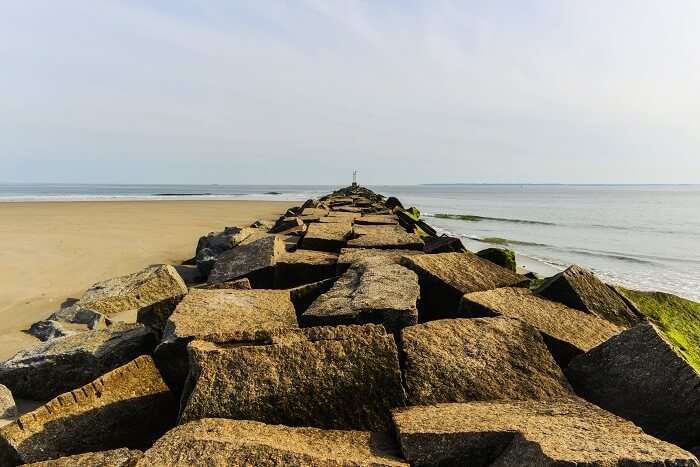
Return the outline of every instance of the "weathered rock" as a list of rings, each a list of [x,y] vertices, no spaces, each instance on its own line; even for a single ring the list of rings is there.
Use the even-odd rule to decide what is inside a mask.
[[[527,279],[468,252],[462,253],[451,253],[429,254],[401,258],[401,264],[413,270],[418,274],[421,288],[421,301],[419,305],[419,312],[422,321],[445,318],[459,317],[458,308],[462,296],[467,293],[511,286],[527,286]]]
[[[347,196],[343,197],[343,196],[339,197],[334,197],[330,198],[327,200],[328,204],[332,207],[339,206],[351,205],[355,202],[355,198]]]
[[[223,289],[248,290],[252,289],[250,282],[248,278],[244,278],[240,279],[236,279],[219,283],[214,283],[212,284],[208,283],[199,285],[194,288],[198,289],[204,289],[208,290]]]
[[[480,257],[500,266],[510,270],[516,273],[516,262],[515,253],[513,250],[502,248],[488,248],[475,253]]]
[[[302,324],[309,326],[360,324],[374,323],[381,324],[390,332],[397,333],[403,327],[416,324],[418,319],[417,302],[420,293],[417,276],[414,272],[395,263],[389,258],[375,257],[355,263],[339,278],[328,292],[320,296],[302,315]]]
[[[205,278],[201,273],[199,269],[196,265],[175,265],[174,267],[179,274],[183,280],[187,285],[196,284],[203,282]]]
[[[305,249],[338,252],[344,247],[352,232],[352,227],[350,223],[341,222],[337,223],[316,223],[309,226],[306,233],[301,242],[301,247]]]
[[[17,408],[12,394],[10,390],[4,385],[0,384],[0,418],[12,418],[17,416]]]
[[[213,232],[200,238],[195,252],[197,253],[206,248],[210,249],[217,255],[238,245],[249,236],[252,232],[251,228],[231,227],[225,227],[224,232]]]
[[[385,206],[389,209],[392,209],[396,207],[403,208],[403,207],[402,203],[398,200],[398,198],[392,196],[392,197],[387,198],[385,202]]]
[[[337,276],[335,277],[312,283],[299,286],[288,290],[292,302],[296,311],[298,319],[302,315],[315,300],[321,295],[329,291],[338,278]]]
[[[353,235],[358,236],[346,242],[349,248],[367,248],[390,249],[397,249],[418,250],[422,251],[423,247],[423,241],[414,233],[407,232],[401,227],[397,225],[356,225],[353,229]]]
[[[28,467],[134,467],[139,459],[143,456],[142,451],[123,448],[113,450],[85,453],[29,464],[24,464]]]
[[[401,333],[401,350],[404,357],[404,374],[408,405],[430,404],[441,402],[463,402],[477,400],[520,399],[550,399],[574,395],[562,372],[547,349],[539,333],[532,327],[518,320],[502,317],[487,318],[440,320],[404,328]]]
[[[46,341],[55,338],[64,337],[75,334],[80,331],[76,329],[66,329],[62,323],[58,321],[47,319],[32,324],[27,332],[31,335],[42,341]]]
[[[173,266],[167,265],[155,265],[135,273],[110,279],[93,285],[81,298],[76,305],[99,312],[107,316],[128,311],[137,311],[138,321],[160,332],[169,315],[188,290],[186,285]]]
[[[287,217],[283,216],[278,219],[273,227],[269,231],[269,233],[279,233],[297,227],[303,226],[304,224],[303,220],[296,216],[291,217]]]
[[[208,278],[209,283],[216,284],[247,277],[254,288],[273,288],[274,268],[278,257],[285,252],[285,247],[281,238],[275,235],[259,237],[250,242],[246,242],[222,254],[215,264]]]
[[[459,238],[443,235],[438,237],[434,237],[430,236],[425,238],[425,244],[423,250],[426,253],[432,254],[456,252],[466,252],[467,250],[464,246]]]
[[[355,224],[364,225],[398,225],[398,218],[394,215],[366,215],[355,219]]]
[[[22,416],[16,421],[0,429],[0,465],[16,465],[6,459],[30,463],[81,453],[115,449],[122,447],[141,449],[148,446],[172,425],[175,410],[173,397],[149,356],[142,356],[102,376],[82,387],[59,396],[37,409]]]
[[[261,220],[262,219],[257,219],[248,226],[251,228],[258,229],[269,230],[271,226],[265,221]],[[270,192],[266,194],[280,194],[282,193],[274,192]]]
[[[334,211],[330,211],[325,218],[329,220],[331,219],[344,220],[351,223],[357,218],[361,217],[361,213],[346,212]]]
[[[585,354],[573,359],[565,372],[579,395],[604,408],[637,424],[648,433],[688,449],[700,445],[700,376],[680,354],[676,352],[657,327],[649,323],[642,323],[614,337]]]
[[[183,394],[183,401],[187,401],[181,416],[182,421],[211,417],[257,420],[268,423],[327,428],[383,431],[389,428],[389,409],[405,404],[396,347],[393,339],[380,325],[311,328],[294,331],[274,339],[272,345],[226,347],[202,341],[194,341],[189,345],[191,369],[187,384],[192,390]]]
[[[578,266],[573,265],[563,272],[545,280],[544,283],[534,292],[549,299],[558,301],[572,308],[596,315],[620,326],[630,327],[640,322],[641,318],[636,315],[615,292],[597,278],[590,272]]]
[[[223,290],[192,290],[180,303],[167,322],[162,340],[155,352],[155,358],[159,368],[165,379],[173,390],[179,393],[189,370],[187,351],[187,344],[196,339],[212,342],[232,344],[236,343],[271,342],[273,334],[282,329],[298,328],[295,310],[288,291],[258,289],[250,290]]]
[[[100,375],[132,360],[140,355],[152,353],[157,340],[152,332],[140,324],[117,323],[107,329],[81,332],[64,338],[53,339],[22,351],[0,365],[0,384],[6,385],[16,397],[37,400],[46,400],[90,382]]]
[[[330,252],[300,249],[293,252],[282,255],[277,261],[275,272],[275,288],[290,288],[330,278],[336,276],[336,268],[338,255]]]
[[[382,257],[391,259],[392,262],[399,264],[402,256],[409,256],[423,254],[421,251],[413,250],[391,249],[387,250],[374,248],[373,249],[357,248],[342,248],[338,258],[336,272],[340,274],[344,273],[353,263],[373,257]]]
[[[600,344],[622,330],[608,321],[566,306],[560,303],[541,298],[524,288],[505,287],[487,291],[470,293],[463,296],[460,306],[462,315],[469,318],[495,316],[505,316],[518,319],[536,328],[542,334],[544,341],[560,367],[565,368],[572,358],[585,352]]]
[[[59,311],[55,312],[46,319],[32,324],[28,333],[43,341],[59,337],[63,337],[90,329],[104,329],[109,323],[103,314],[75,303],[74,304],[62,307]]]
[[[368,205],[372,203],[366,202],[368,203],[363,203],[360,201],[356,201],[357,206],[342,206],[334,207],[333,210],[339,212],[357,213],[361,213],[364,211],[363,207],[360,207],[360,205]]]
[[[326,216],[330,210],[323,208],[304,208],[301,213],[300,217],[304,223],[308,224],[318,222],[320,218]]]
[[[697,466],[698,462],[693,455],[677,447],[649,436],[633,424],[579,399],[564,399],[551,401],[510,401],[476,402],[409,407],[394,410],[393,416],[403,455],[412,466],[426,467],[467,465],[477,467],[493,466],[504,467],[549,466],[593,466],[597,467],[620,466],[638,467],[659,466]]]
[[[386,434],[357,431],[340,431],[290,427],[279,425],[268,425],[255,421],[206,418],[176,427],[167,433],[148,450],[138,466],[143,467],[158,465],[169,466],[202,465],[202,453],[206,453],[207,465],[223,465],[233,467],[256,466],[264,467],[293,466],[325,467],[336,466],[402,466],[409,467],[399,458],[400,454],[394,440]]]

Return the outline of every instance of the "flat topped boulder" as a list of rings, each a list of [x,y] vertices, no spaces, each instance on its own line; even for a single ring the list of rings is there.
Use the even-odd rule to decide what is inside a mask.
[[[354,263],[366,259],[374,257],[378,257],[389,258],[393,263],[400,264],[401,256],[409,256],[423,254],[423,252],[415,250],[391,249],[363,248],[342,248],[337,261],[337,273],[343,273]]]
[[[301,285],[316,282],[336,276],[336,271],[338,256],[336,253],[312,250],[298,249],[293,252],[288,252],[280,256],[277,261],[275,273],[275,287],[282,289],[293,288]]]
[[[563,399],[556,401],[495,401],[410,407],[394,410],[393,416],[403,455],[412,466],[439,466],[454,465],[514,467],[567,465],[594,466],[698,466],[697,459],[691,454],[673,445],[649,436],[633,424],[579,399]]]
[[[518,320],[502,317],[487,318],[439,320],[404,328],[401,333],[401,350],[404,357],[404,374],[408,405],[430,404],[441,402],[461,402],[478,400],[517,399],[551,399],[574,395],[561,370],[547,349],[539,333],[532,327]]]
[[[700,447],[700,375],[672,346],[657,326],[644,322],[614,337],[585,354],[573,359],[565,372],[579,395],[600,406],[639,425],[648,433],[688,449]]]
[[[97,466],[102,467],[134,467],[137,461],[142,457],[143,453],[138,450],[132,450],[125,448],[122,448],[113,450],[96,452],[92,452],[59,458],[25,465],[29,467],[93,467]]]
[[[106,374],[80,388],[61,395],[35,410],[22,416],[16,421],[0,429],[0,465],[17,465],[18,461],[28,463],[95,451],[116,449],[122,447],[141,449],[149,446],[172,425],[176,411],[173,397],[149,356],[141,356],[133,361]]]
[[[305,249],[338,252],[346,243],[352,232],[352,225],[348,222],[338,222],[336,223],[316,223],[309,226],[307,231],[302,240],[301,244],[301,248]]]
[[[180,389],[187,375],[189,369],[187,353],[187,344],[196,339],[212,342],[229,343],[271,342],[273,335],[285,329],[298,328],[295,310],[288,291],[259,289],[247,290],[220,289],[216,290],[192,290],[180,303],[167,322],[162,341],[156,350],[155,356],[159,367],[169,385],[176,389]]]
[[[302,211],[299,217],[304,223],[308,224],[318,222],[320,218],[325,216],[329,213],[328,209],[322,208],[309,208],[302,209]]]
[[[169,265],[156,265],[144,269],[138,272],[114,278],[95,284],[88,289],[76,305],[93,310],[108,316],[120,313],[133,311],[137,313],[139,321],[161,332],[165,321],[182,297],[187,294],[188,289],[180,275],[174,267]]]
[[[335,283],[331,289],[315,300],[302,316],[302,323],[309,326],[374,323],[383,325],[389,332],[397,332],[403,327],[416,324],[418,319],[417,302],[420,293],[417,276],[414,272],[395,263],[388,258],[376,257],[366,259],[353,264]]]
[[[221,283],[247,277],[254,288],[272,288],[273,284],[274,268],[278,257],[285,253],[285,245],[280,236],[261,234],[260,236],[253,238],[222,254],[215,263],[209,275],[208,282],[214,284]]]
[[[202,341],[193,341],[189,346],[191,368],[183,401],[185,405],[180,417],[182,422],[209,417],[256,420],[267,423],[340,429],[360,429],[385,432],[390,426],[389,409],[404,405],[405,398],[401,382],[397,350],[392,336],[379,325],[310,328],[290,332],[275,339],[273,345],[258,345],[222,346]]]
[[[410,233],[398,225],[355,225],[353,229],[353,233],[356,237],[346,243],[349,248],[369,248],[418,250],[422,251],[424,243],[416,233]]]
[[[176,427],[167,433],[148,450],[137,466],[142,467],[157,465],[180,466],[192,466],[203,465],[202,453],[206,453],[206,465],[224,465],[234,467],[254,466],[271,467],[286,465],[309,466],[407,466],[401,459],[395,442],[389,435],[358,431],[340,431],[290,427],[279,425],[268,425],[255,421],[206,418]]]
[[[545,342],[559,364],[563,369],[572,358],[583,353],[604,342],[622,330],[608,321],[566,306],[560,303],[545,299],[534,294],[527,289],[515,287],[505,287],[492,290],[467,294],[463,296],[460,306],[462,316],[467,317],[504,316],[518,319],[536,328],[543,336]]]
[[[367,215],[359,217],[355,220],[355,224],[366,225],[397,225],[399,222],[397,216],[393,215]]]
[[[47,400],[67,391],[83,386],[104,373],[128,362],[141,355],[151,353],[156,345],[156,338],[152,332],[142,325],[138,324],[115,323],[112,327],[101,330],[84,331],[73,335],[48,341],[22,351],[0,364],[0,384],[6,385],[16,397],[34,400]]]
[[[590,313],[623,327],[630,327],[640,322],[641,318],[636,315],[616,292],[598,279],[594,274],[578,266],[574,265],[564,271],[546,280],[535,292],[544,297],[563,303],[568,306],[584,312]]]
[[[458,317],[458,307],[462,296],[467,293],[493,289],[501,287],[524,286],[528,284],[530,280],[481,258],[470,252],[456,252],[452,253],[428,254],[401,258],[401,264],[415,271],[419,277],[421,288],[421,320]]]

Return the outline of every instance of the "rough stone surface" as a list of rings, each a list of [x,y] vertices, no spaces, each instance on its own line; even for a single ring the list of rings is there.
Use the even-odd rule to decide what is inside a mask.
[[[550,399],[574,395],[562,372],[547,349],[539,333],[532,327],[518,320],[503,317],[489,318],[440,320],[402,329],[400,348],[404,357],[404,374],[408,405],[430,404],[441,402],[462,402],[478,400],[515,399]]]
[[[390,258],[374,257],[354,263],[347,272],[336,281],[332,288],[312,303],[302,316],[302,323],[309,326],[374,323],[383,325],[390,332],[398,332],[403,327],[416,324],[418,319],[417,302],[420,293],[417,276],[414,272],[395,263]]]
[[[474,292],[512,286],[526,286],[529,281],[525,278],[479,257],[471,252],[456,253],[427,254],[401,258],[401,264],[413,270],[418,274],[421,288],[421,301],[419,312],[422,321],[436,319],[458,317],[459,302],[464,294]]]
[[[9,387],[15,397],[36,400],[46,400],[86,384],[104,373],[128,362],[141,355],[151,353],[155,347],[156,339],[152,332],[140,324],[131,324],[119,323],[103,330],[86,331],[62,338],[53,339],[22,351],[0,365],[0,383]]]
[[[227,347],[196,340],[189,345],[191,369],[187,384],[191,391],[183,394],[183,401],[187,401],[181,416],[182,421],[211,417],[245,419],[296,426],[312,426],[324,428],[384,431],[390,427],[389,410],[394,407],[403,406],[405,400],[394,339],[379,325],[310,328],[290,332],[269,345]]]
[[[421,251],[413,250],[391,249],[387,250],[383,249],[347,248],[342,248],[337,263],[337,273],[340,274],[344,273],[352,263],[372,257],[383,257],[390,258],[394,263],[399,264],[402,256],[409,256],[423,254]]]
[[[171,466],[190,466],[203,465],[202,453],[206,453],[207,465],[217,465],[235,467],[259,466],[264,467],[293,466],[326,467],[339,466],[371,466],[375,467],[394,466],[409,466],[399,458],[400,454],[394,440],[389,435],[358,431],[338,431],[304,427],[300,428],[265,424],[253,421],[208,418],[191,422],[172,429],[148,450],[138,466],[144,467],[156,465]]]
[[[0,384],[0,418],[12,418],[17,416],[17,408],[12,394],[10,390],[4,385]]]
[[[205,278],[201,273],[199,269],[196,265],[175,265],[174,267],[179,274],[183,280],[187,285],[196,284],[203,282]]]
[[[353,229],[353,235],[358,236],[346,242],[349,248],[368,248],[417,250],[422,251],[423,247],[423,242],[417,234],[406,232],[402,227],[395,225],[356,225]]]
[[[293,304],[297,313],[298,319],[318,297],[324,293],[328,292],[338,278],[338,277],[331,278],[309,284],[302,285],[288,290]]]
[[[143,456],[142,451],[123,448],[113,450],[87,453],[74,455],[51,460],[28,464],[25,466],[34,467],[134,467],[139,459]]]
[[[398,219],[395,215],[368,215],[357,218],[355,221],[355,224],[366,225],[395,225],[399,224]]]
[[[697,459],[691,454],[675,446],[649,436],[633,424],[579,399],[563,399],[555,401],[508,401],[478,402],[410,407],[394,410],[393,417],[404,457],[414,466],[493,466],[504,467],[533,466],[648,467],[652,466],[667,467],[698,466]]]
[[[300,249],[293,252],[284,253],[277,261],[275,272],[275,288],[283,289],[296,287],[305,284],[316,282],[336,276],[336,268],[338,255],[330,252]]]
[[[344,222],[336,223],[318,223],[310,225],[301,243],[301,248],[305,249],[338,252],[344,247],[352,232],[352,227],[350,223]]]
[[[572,308],[596,315],[620,326],[630,327],[642,321],[626,304],[618,294],[598,279],[590,272],[574,264],[566,270],[546,280],[535,292],[549,299],[558,301]]]
[[[209,275],[208,282],[212,284],[216,284],[247,277],[254,288],[273,288],[274,268],[278,257],[285,252],[285,247],[281,237],[274,235],[264,235],[244,242],[235,248],[227,251],[220,256]]]
[[[197,255],[202,249],[208,249],[217,255],[238,245],[243,241],[253,232],[251,228],[239,227],[226,227],[223,232],[213,232],[200,238],[196,250]]]
[[[102,376],[83,387],[61,395],[37,409],[22,416],[16,421],[0,429],[0,465],[15,465],[7,459],[20,460],[25,463],[42,461],[82,453],[115,449],[122,447],[141,449],[148,446],[172,425],[175,412],[174,399],[149,356],[142,356]]]
[[[460,305],[463,317],[507,316],[518,319],[536,328],[542,335],[550,351],[559,365],[564,369],[572,358],[585,352],[600,344],[622,330],[608,321],[566,306],[558,302],[551,301],[535,295],[527,289],[515,287],[506,287],[482,292],[476,292],[464,295]]]
[[[77,304],[74,304],[64,307],[51,315],[47,319],[32,324],[28,333],[43,341],[59,337],[63,337],[90,329],[103,329],[108,325],[108,321],[103,314]]]
[[[196,339],[217,343],[271,342],[272,335],[282,329],[298,328],[295,310],[288,291],[258,289],[250,290],[224,290],[192,290],[180,303],[167,322],[162,341],[156,350],[155,357],[159,368],[169,385],[177,392],[181,389],[189,369],[187,351],[187,344]]]
[[[320,218],[325,216],[329,213],[328,209],[322,208],[306,208],[302,210],[300,217],[303,222],[307,224],[314,223],[318,222]]]
[[[287,217],[283,216],[278,219],[273,227],[269,231],[269,233],[278,233],[290,230],[304,225],[303,220],[296,216]]]
[[[81,330],[75,329],[66,329],[66,326],[62,323],[58,321],[47,319],[32,324],[27,333],[42,341],[47,341],[55,338],[64,337],[75,334]]]
[[[513,250],[501,248],[488,248],[475,253],[480,257],[512,271],[512,272],[516,272],[516,264],[515,253]]]
[[[616,336],[585,354],[575,358],[566,370],[567,375],[578,394],[592,402],[618,415],[633,421],[648,433],[689,449],[700,446],[700,376],[666,340],[657,327],[649,323],[643,323]]]
[[[167,265],[156,265],[135,273],[110,279],[93,285],[80,299],[77,305],[94,310],[108,316],[118,313],[135,310],[138,312],[138,321],[158,331],[162,331],[165,321],[182,297],[187,294],[187,286],[173,266]]]

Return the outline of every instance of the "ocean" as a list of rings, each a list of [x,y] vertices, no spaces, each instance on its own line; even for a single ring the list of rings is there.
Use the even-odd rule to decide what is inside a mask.
[[[405,206],[417,206],[430,224],[445,233],[460,237],[468,248],[474,251],[491,246],[506,246],[517,253],[519,263],[543,275],[551,275],[573,263],[587,267],[607,281],[638,289],[666,291],[700,301],[700,185],[418,185],[414,186],[369,186],[378,193],[397,196]],[[303,200],[320,196],[338,187],[332,186],[192,185],[0,184],[0,201],[53,201],[199,199]]]

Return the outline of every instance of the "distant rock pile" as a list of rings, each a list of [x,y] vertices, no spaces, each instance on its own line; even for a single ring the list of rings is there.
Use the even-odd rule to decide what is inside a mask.
[[[0,416],[15,420],[0,429],[0,466],[30,465],[53,466],[439,466],[697,466],[700,449],[700,374],[677,342],[698,342],[698,335],[662,325],[621,290],[603,283],[590,272],[575,266],[534,286],[530,275],[516,269],[514,252],[490,248],[476,254],[466,251],[458,239],[437,235],[415,208],[405,209],[400,201],[354,185],[287,210],[271,227],[259,222],[201,236],[192,259],[181,265],[157,265],[94,285],[81,297],[32,327],[31,332],[44,341],[0,364]],[[13,397],[44,402],[36,409],[18,416]]]

